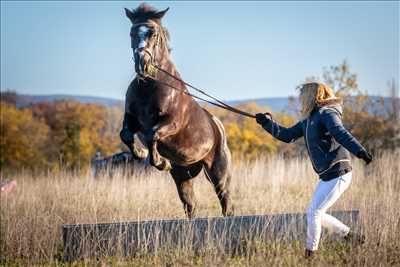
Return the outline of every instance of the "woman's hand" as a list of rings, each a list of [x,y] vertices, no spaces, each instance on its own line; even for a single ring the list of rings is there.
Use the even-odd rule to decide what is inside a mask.
[[[262,113],[258,113],[254,116],[256,116],[256,122],[261,125],[263,125],[269,122],[271,120],[266,116],[267,115]]]
[[[357,157],[364,160],[367,166],[373,159],[372,155],[365,150],[363,150],[361,151],[357,154]]]

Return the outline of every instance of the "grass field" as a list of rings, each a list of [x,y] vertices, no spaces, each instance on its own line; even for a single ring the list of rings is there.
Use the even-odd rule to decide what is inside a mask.
[[[17,179],[18,187],[9,194],[1,194],[1,216],[0,265],[66,265],[61,260],[62,246],[61,225],[65,223],[85,223],[127,221],[164,218],[184,218],[185,214],[177,195],[174,183],[167,173],[155,172],[137,172],[132,178],[116,174],[111,180],[106,176],[96,180],[89,175],[74,175],[66,173],[57,176],[47,175],[36,177],[22,173],[9,178]],[[352,184],[348,190],[332,209],[360,209],[363,227],[367,240],[362,247],[353,247],[337,242],[322,242],[320,250],[311,266],[333,266],[340,265],[363,266],[400,266],[400,150],[395,153],[386,153],[378,156],[372,164],[365,167],[363,163],[355,158]],[[232,192],[237,215],[244,215],[295,212],[305,212],[317,179],[307,159],[285,159],[277,157],[272,157],[248,163],[236,163],[233,171]],[[276,242],[265,244],[254,244],[255,248],[248,253],[233,256],[229,253],[222,253],[211,248],[202,254],[194,253],[191,249],[171,251],[161,251],[154,255],[143,255],[139,257],[126,259],[114,257],[74,262],[75,266],[108,266],[112,265],[127,266],[288,266],[309,266],[310,262],[303,259],[304,241],[287,244]],[[198,202],[198,217],[217,216],[221,214],[218,201],[209,182],[202,175],[195,180],[195,191]]]

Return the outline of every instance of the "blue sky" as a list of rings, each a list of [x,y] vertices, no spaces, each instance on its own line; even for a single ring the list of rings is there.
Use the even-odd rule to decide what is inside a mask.
[[[173,58],[184,79],[216,96],[229,100],[294,95],[296,86],[310,76],[320,76],[324,67],[341,63],[344,59],[348,60],[352,70],[358,74],[360,88],[372,94],[388,95],[387,82],[393,78],[399,82],[399,2],[346,2],[342,1],[292,2],[222,2],[148,2],[160,9],[171,7],[164,20],[164,25],[170,30]],[[102,2],[48,1],[7,2],[1,1],[1,89],[13,89],[20,93],[37,94],[71,94],[101,96],[123,99],[129,81],[134,77],[129,36],[130,23],[124,14],[123,7],[134,8],[140,3],[136,1],[114,2]]]

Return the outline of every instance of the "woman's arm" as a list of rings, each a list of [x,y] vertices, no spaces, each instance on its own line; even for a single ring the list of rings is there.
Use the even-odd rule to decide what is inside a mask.
[[[258,124],[259,124],[267,131],[276,138],[281,141],[288,143],[293,142],[299,138],[303,136],[302,123],[301,121],[289,128],[284,127],[280,125],[276,122],[268,118],[267,118],[263,113],[256,114],[256,119]]]
[[[367,164],[372,160],[372,157],[366,150],[359,142],[359,141],[346,130],[342,123],[342,120],[340,115],[336,110],[332,109],[325,109],[322,115],[322,122],[331,135],[335,138],[336,141],[342,145],[349,151],[356,156],[365,160]]]

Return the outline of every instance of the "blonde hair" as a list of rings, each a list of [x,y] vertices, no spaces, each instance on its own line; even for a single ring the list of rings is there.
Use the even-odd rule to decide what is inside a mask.
[[[299,96],[301,104],[301,114],[303,118],[307,118],[315,107],[319,107],[324,105],[328,102],[332,100],[340,100],[335,95],[332,89],[328,86],[324,84],[317,82],[309,82],[300,86],[300,96]]]

